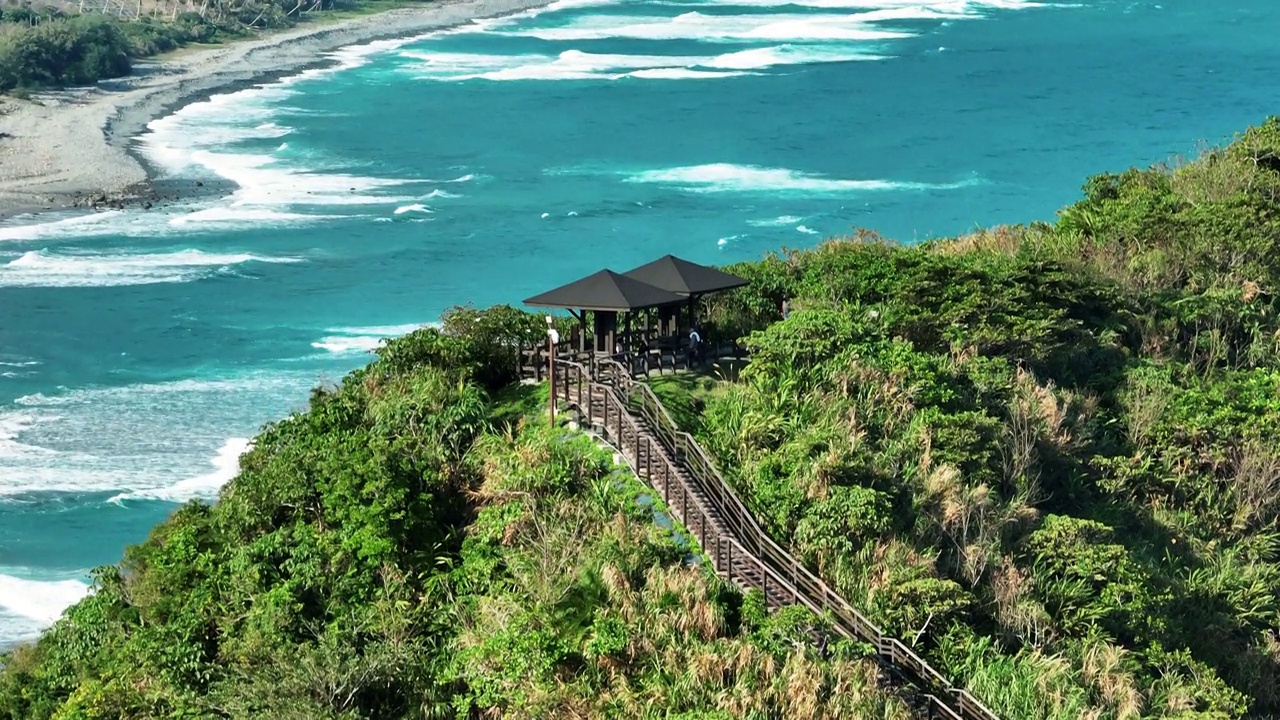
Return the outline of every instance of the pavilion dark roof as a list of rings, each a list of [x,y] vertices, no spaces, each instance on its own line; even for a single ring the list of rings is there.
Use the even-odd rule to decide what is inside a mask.
[[[626,312],[659,306],[687,302],[685,297],[635,278],[630,277],[606,269],[565,285],[524,300],[525,305],[570,309]]]
[[[684,295],[699,295],[748,285],[749,281],[711,267],[697,264],[669,254],[659,259],[624,273],[625,276],[666,290]]]

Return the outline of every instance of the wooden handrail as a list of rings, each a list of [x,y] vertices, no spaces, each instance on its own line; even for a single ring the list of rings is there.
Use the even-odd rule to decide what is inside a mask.
[[[999,720],[995,714],[967,691],[952,684],[901,640],[888,635],[777,543],[765,531],[695,438],[680,429],[649,385],[636,381],[627,367],[613,359],[598,359],[591,370],[571,360],[557,360],[556,393],[568,404],[576,404],[585,417],[601,420],[606,435],[612,435],[640,475],[659,491],[665,503],[692,532],[719,572],[763,590],[767,600],[771,592],[820,614],[829,613],[839,634],[869,643],[888,665],[921,687],[932,715],[950,720]],[[717,525],[724,526],[724,535],[710,535]],[[593,415],[594,403],[599,402],[601,418]],[[681,475],[681,469],[693,480],[692,488]],[[705,496],[710,507],[704,507],[697,495]]]

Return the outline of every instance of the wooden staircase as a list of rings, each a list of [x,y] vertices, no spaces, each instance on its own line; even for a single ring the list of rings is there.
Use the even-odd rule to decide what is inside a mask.
[[[965,690],[955,686],[897,638],[887,635],[776,543],[767,534],[717,470],[705,451],[688,433],[681,432],[647,384],[635,380],[627,367],[612,361],[598,362],[591,371],[574,361],[556,361],[552,390],[558,402],[577,411],[593,428],[619,449],[637,475],[664,500],[672,515],[690,532],[719,575],[745,589],[760,589],[770,608],[799,604],[831,619],[836,633],[871,644],[889,675],[906,685],[924,717],[948,720],[1000,720],[994,713]]]

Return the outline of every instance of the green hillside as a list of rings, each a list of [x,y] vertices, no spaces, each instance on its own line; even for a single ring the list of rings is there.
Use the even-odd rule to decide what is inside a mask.
[[[448,337],[428,328],[389,344],[376,362],[344,379],[340,387],[314,391],[310,409],[265,429],[215,506],[190,502],[127,554],[119,566],[98,569],[94,593],[75,607],[34,645],[9,657],[0,676],[0,717],[18,720],[261,718],[288,720],[479,717],[568,718],[908,717],[903,703],[883,691],[862,646],[836,643],[820,654],[808,644],[817,619],[803,610],[766,614],[759,594],[744,596],[718,581],[637,480],[583,434],[546,427],[545,388],[511,385],[511,358],[496,337],[526,331],[532,318],[501,309],[479,314],[462,309],[448,319]]]
[[[742,373],[669,376],[654,385],[682,425],[700,437],[769,531],[864,611],[1009,720],[1104,718],[1244,718],[1280,714],[1280,300],[1280,119],[1273,119],[1191,163],[1095,177],[1056,221],[904,248],[868,234],[733,267],[753,285],[707,300],[705,332],[743,338],[753,357]],[[716,579],[642,486],[590,440],[566,428],[546,428],[545,387],[515,384],[511,340],[539,337],[539,317],[500,308],[452,311],[441,330],[422,330],[382,347],[376,362],[312,396],[310,409],[266,428],[215,505],[189,503],[114,566],[97,570],[96,591],[0,670],[0,719],[258,718],[907,718],[907,704],[884,687],[860,644],[809,645],[816,618],[793,607],[773,614]]]

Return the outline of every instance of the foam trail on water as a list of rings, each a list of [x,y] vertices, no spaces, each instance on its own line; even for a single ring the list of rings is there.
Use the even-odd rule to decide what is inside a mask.
[[[771,219],[749,220],[746,224],[758,227],[776,227],[789,226],[799,222],[805,218],[798,216],[784,215]]]
[[[169,487],[151,489],[137,490],[119,494],[109,499],[109,502],[119,503],[123,501],[139,499],[151,499],[179,503],[194,499],[211,499],[216,497],[219,489],[238,474],[240,457],[251,448],[251,440],[247,438],[229,438],[211,461],[214,471],[182,480]]]
[[[977,184],[976,180],[942,184],[877,180],[834,179],[783,168],[770,168],[722,163],[643,171],[627,177],[628,182],[674,185],[696,192],[775,192],[840,193],[882,191],[925,190],[941,190],[956,189]]]
[[[207,253],[193,248],[169,253],[75,253],[40,250],[26,252],[20,257],[0,266],[0,287],[95,287],[187,282],[205,277],[224,268],[247,263],[287,263],[300,262],[298,258],[260,256],[248,253],[229,254]]]

